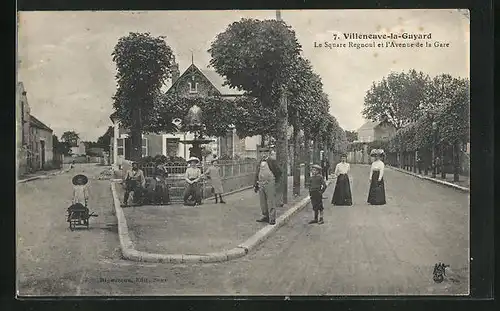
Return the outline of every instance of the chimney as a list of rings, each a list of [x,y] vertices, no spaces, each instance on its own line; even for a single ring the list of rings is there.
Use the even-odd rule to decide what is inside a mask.
[[[172,76],[171,80],[173,85],[179,77],[180,75],[179,67],[178,63],[174,63],[172,66]]]

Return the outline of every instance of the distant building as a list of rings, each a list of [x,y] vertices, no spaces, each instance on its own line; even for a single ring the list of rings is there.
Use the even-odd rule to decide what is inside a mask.
[[[385,140],[389,138],[396,133],[396,128],[386,120],[381,121],[368,121],[361,126],[357,131],[358,135],[358,139],[357,142],[361,142],[366,143],[372,142],[376,140]]]
[[[86,146],[84,142],[80,140],[79,140],[71,146],[71,155],[74,156],[79,156],[86,155]]]
[[[178,64],[174,64],[172,79],[172,84],[166,93],[176,93],[181,96],[187,97],[192,96],[219,96],[227,98],[236,98],[243,95],[243,92],[225,86],[223,78],[214,71],[208,70],[201,70],[192,63],[181,76],[179,73]],[[184,158],[188,158],[190,145],[181,144],[180,140],[189,140],[194,138],[194,134],[186,132],[177,132],[179,133],[157,134],[143,134],[142,151],[142,156],[154,156],[158,155],[173,156],[179,156]],[[260,137],[258,136],[241,139],[236,135],[236,130],[231,130],[225,137],[207,137],[215,141],[205,146],[220,157],[227,156],[233,157],[237,156],[242,157],[257,157],[257,146],[260,142]],[[130,155],[130,140],[127,129],[121,128],[113,113],[110,117],[113,122],[114,131],[111,148],[112,162],[115,165],[120,165],[123,159],[129,159]]]

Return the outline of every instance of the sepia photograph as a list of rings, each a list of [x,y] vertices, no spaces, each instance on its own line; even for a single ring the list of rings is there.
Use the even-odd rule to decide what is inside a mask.
[[[467,9],[445,9],[279,10],[89,11],[21,11],[17,12],[16,107],[16,297],[155,296],[462,296],[470,295],[470,16]]]

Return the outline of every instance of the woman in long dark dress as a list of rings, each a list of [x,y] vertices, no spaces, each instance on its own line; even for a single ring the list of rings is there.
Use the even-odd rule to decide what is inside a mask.
[[[341,155],[341,162],[336,165],[335,172],[335,177],[337,178],[333,196],[332,199],[332,204],[339,206],[348,206],[352,205],[352,198],[348,173],[350,169],[350,165],[346,162],[347,158],[346,155]]]
[[[375,157],[375,161],[372,163],[370,171],[370,185],[368,198],[367,202],[372,205],[382,205],[386,204],[385,190],[384,183],[384,178],[383,180],[385,164],[381,161],[384,154],[383,150],[375,150],[370,154]]]

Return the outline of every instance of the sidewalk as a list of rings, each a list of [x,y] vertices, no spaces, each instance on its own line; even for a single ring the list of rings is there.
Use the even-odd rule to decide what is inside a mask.
[[[423,174],[413,173],[415,172],[391,166],[387,166],[394,170],[414,176],[419,178],[424,179],[451,187],[458,189],[463,191],[470,192],[470,178],[467,176],[460,175],[459,181],[457,182],[454,181],[454,174],[446,174],[446,178],[444,179],[441,178],[441,174],[436,174],[436,178],[432,178],[430,172],[427,176]]]
[[[261,215],[258,194],[254,193],[253,189],[248,189],[224,197],[226,204],[217,204],[212,200],[204,200],[204,204],[198,207],[187,207],[180,205],[129,207],[121,209],[127,224],[128,233],[134,251],[142,253],[165,254],[183,254],[183,256],[198,255],[204,256],[208,253],[221,252],[239,247],[249,239],[263,240],[270,232],[260,232],[269,227],[278,227],[278,223],[274,226],[269,226],[265,223],[255,222]],[[303,188],[303,177],[302,182],[301,196],[292,197],[292,177],[289,177],[288,204],[283,207],[277,208],[277,218],[284,215],[288,221],[291,207],[303,204],[308,196],[308,190]],[[123,188],[116,184],[116,195],[120,198],[123,194]],[[254,237],[259,234],[263,236]]]
[[[61,169],[52,170],[48,171],[38,171],[31,174],[26,174],[20,177],[17,181],[17,183],[22,183],[34,180],[46,178],[57,175],[62,174],[69,171],[71,169],[67,168],[65,169],[61,168]]]

